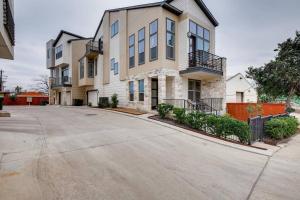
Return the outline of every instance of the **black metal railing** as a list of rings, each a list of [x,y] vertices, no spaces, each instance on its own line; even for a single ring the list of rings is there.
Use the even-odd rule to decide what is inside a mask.
[[[198,51],[190,52],[189,55],[189,67],[197,67],[209,70],[212,72],[223,73],[223,60],[224,58],[218,56],[207,52],[202,50],[196,50]]]
[[[98,53],[96,54],[100,53],[99,51],[99,47],[98,42],[93,41],[89,41],[86,45],[86,54],[94,53]]]
[[[210,114],[214,114],[219,115],[220,113],[223,109],[223,98],[206,98],[202,99],[198,100],[200,101],[194,102],[190,100],[182,99],[164,99],[164,102],[172,105],[179,108],[183,108],[187,110],[188,111],[197,111],[206,113]]]
[[[61,77],[57,78],[55,77],[50,77],[50,84],[51,88],[62,87],[68,87],[72,85],[72,78],[67,76],[63,76],[65,77]]]
[[[3,0],[3,23],[5,27],[12,45],[15,45],[15,25],[14,20],[10,6],[8,0]]]

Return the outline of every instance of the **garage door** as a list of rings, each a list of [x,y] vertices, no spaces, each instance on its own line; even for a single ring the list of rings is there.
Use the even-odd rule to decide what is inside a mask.
[[[93,106],[97,106],[98,102],[97,104],[97,91],[90,91],[87,93],[88,95],[87,94],[88,98],[88,104],[91,103],[92,105]]]

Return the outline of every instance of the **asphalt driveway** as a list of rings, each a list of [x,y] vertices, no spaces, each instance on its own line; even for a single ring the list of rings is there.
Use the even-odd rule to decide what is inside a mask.
[[[139,119],[96,109],[48,106],[46,107],[8,107],[13,117],[0,119],[0,199],[7,200],[19,200],[67,199],[74,200],[103,199],[107,200],[176,199],[245,199],[249,198],[258,199],[298,199],[299,191],[292,188],[299,188],[300,166],[294,159],[299,159],[300,150],[297,144],[291,144],[291,150],[287,148],[280,151],[274,161],[269,157],[248,152],[217,144],[184,134],[178,131]],[[282,188],[287,188],[283,182],[275,183],[279,178],[294,184],[289,186],[292,192],[286,196],[268,184],[273,184]],[[299,152],[285,160],[286,155],[291,155],[290,151]],[[273,196],[273,190],[278,191]],[[289,166],[286,162],[291,162]]]

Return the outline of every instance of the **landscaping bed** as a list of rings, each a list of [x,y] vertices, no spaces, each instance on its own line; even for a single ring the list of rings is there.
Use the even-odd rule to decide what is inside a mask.
[[[142,112],[136,109],[128,108],[120,107],[116,107],[118,108],[106,108],[104,109],[109,110],[125,113],[135,115],[142,115],[147,113],[143,112]]]

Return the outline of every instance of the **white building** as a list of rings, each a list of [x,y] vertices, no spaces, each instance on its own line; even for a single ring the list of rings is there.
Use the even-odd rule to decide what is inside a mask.
[[[242,103],[253,102],[251,103],[257,102],[257,92],[255,86],[248,81],[241,73],[239,73],[227,79],[226,86],[226,99],[227,103]]]

